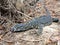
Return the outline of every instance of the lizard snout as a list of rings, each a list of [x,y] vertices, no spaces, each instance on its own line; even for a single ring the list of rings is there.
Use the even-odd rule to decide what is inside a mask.
[[[15,28],[11,28],[10,30],[11,32],[15,32],[16,29]]]

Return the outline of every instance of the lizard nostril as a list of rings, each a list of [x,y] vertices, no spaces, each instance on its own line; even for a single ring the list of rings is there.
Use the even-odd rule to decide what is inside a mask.
[[[14,32],[14,28],[11,28],[10,31],[13,32]]]

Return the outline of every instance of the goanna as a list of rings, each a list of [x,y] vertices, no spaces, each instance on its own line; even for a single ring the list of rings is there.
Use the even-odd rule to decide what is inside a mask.
[[[50,13],[46,7],[44,7],[46,11],[46,15],[41,16],[33,19],[25,23],[17,24],[15,26],[11,27],[11,31],[13,32],[17,32],[28,31],[26,30],[37,28],[38,30],[37,34],[40,35],[42,34],[43,28],[43,27],[48,26],[52,24],[52,22],[57,21],[59,20],[51,17]]]

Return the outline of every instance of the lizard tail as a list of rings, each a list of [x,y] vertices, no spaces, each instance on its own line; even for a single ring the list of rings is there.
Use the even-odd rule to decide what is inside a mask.
[[[53,22],[59,22],[59,19],[57,18],[52,18]]]

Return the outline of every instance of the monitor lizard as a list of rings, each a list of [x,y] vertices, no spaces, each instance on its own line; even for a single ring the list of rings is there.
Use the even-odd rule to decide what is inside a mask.
[[[52,22],[58,22],[58,19],[56,18],[52,18],[49,11],[46,7],[47,6],[42,6],[45,8],[46,14],[46,15],[41,16],[28,21],[25,23],[17,24],[12,27],[11,26],[11,31],[14,32],[20,32],[29,31],[27,30],[37,28],[38,30],[37,34],[40,35],[42,34],[43,28],[43,27],[48,26],[52,24]]]

